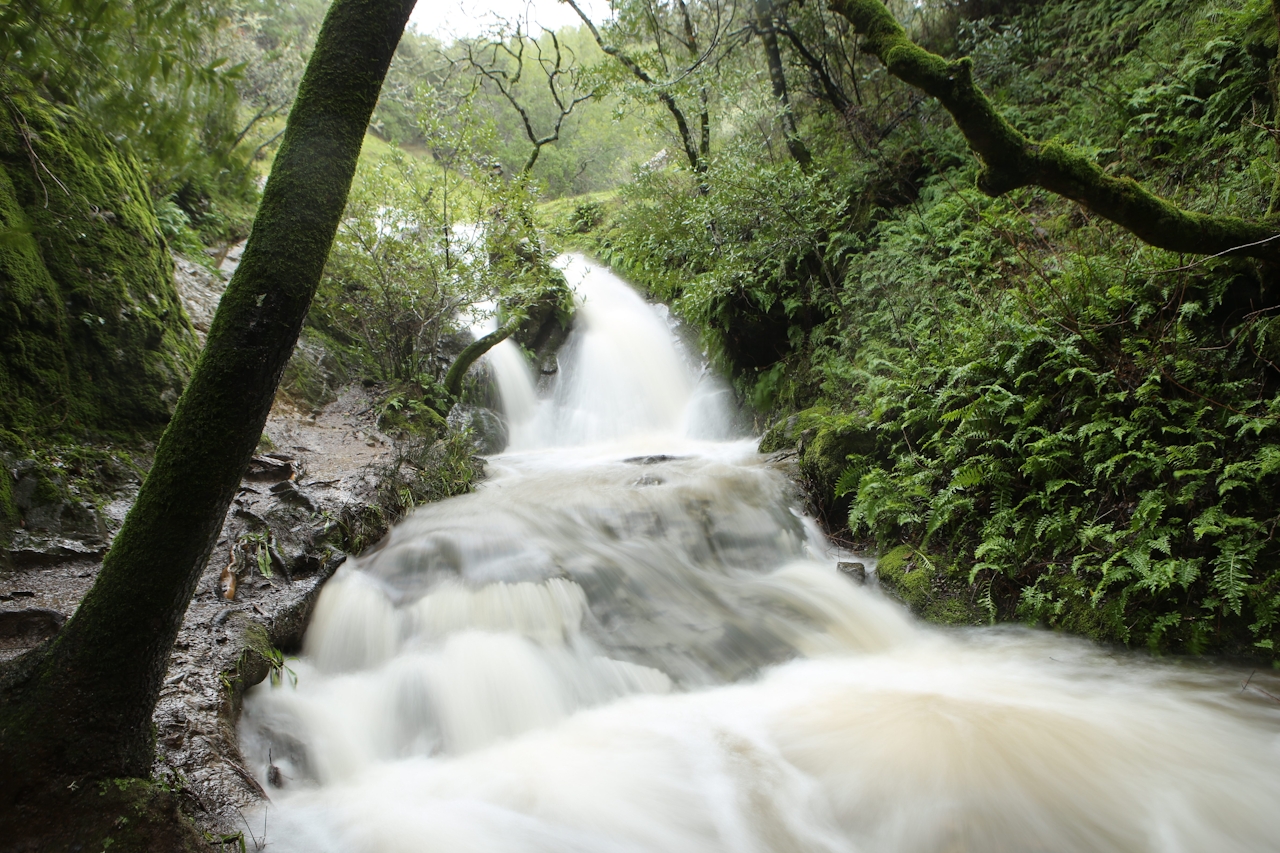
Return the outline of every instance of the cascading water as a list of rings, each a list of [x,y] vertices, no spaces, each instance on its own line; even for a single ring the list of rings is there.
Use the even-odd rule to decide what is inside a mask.
[[[422,508],[395,528],[379,549],[346,564],[320,597],[293,685],[259,686],[247,700],[241,730],[245,754],[264,783],[273,778],[269,847],[283,851],[492,851],[496,853],[938,851],[1265,851],[1280,848],[1280,706],[1240,687],[1237,672],[1113,655],[1076,641],[1024,629],[941,631],[918,625],[895,604],[837,573],[813,524],[799,513],[788,481],[757,457],[749,440],[732,441],[717,387],[699,378],[661,316],[610,274],[577,259],[568,268],[584,302],[550,396],[532,406],[531,378],[519,361],[492,366],[528,392],[518,419],[507,402],[513,448],[489,461],[490,478],[476,493]]]

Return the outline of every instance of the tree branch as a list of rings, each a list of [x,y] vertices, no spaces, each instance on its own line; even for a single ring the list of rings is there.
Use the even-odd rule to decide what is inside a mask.
[[[602,51],[617,60],[639,81],[655,89],[658,100],[668,110],[676,124],[679,137],[690,165],[696,172],[702,173],[706,171],[707,165],[694,140],[688,121],[671,93],[664,88],[659,87],[657,83],[634,59],[617,47],[606,43],[600,31],[575,0],[560,0],[570,6],[587,28]],[[705,134],[709,144],[709,125]]]
[[[473,342],[464,349],[450,367],[447,373],[443,384],[451,400],[457,400],[461,395],[462,380],[466,373],[477,360],[512,334],[519,328],[524,318],[517,316],[510,319],[503,326]],[[441,415],[448,415],[447,411]]]
[[[968,57],[951,62],[916,45],[881,0],[828,0],[831,9],[848,20],[864,40],[864,48],[878,57],[892,75],[940,101],[983,164],[977,187],[994,198],[1023,186],[1038,186],[1075,201],[1090,211],[1126,229],[1150,245],[1175,252],[1194,254],[1228,254],[1280,262],[1280,232],[1268,225],[1231,216],[1216,216],[1187,211],[1153,194],[1131,178],[1112,177],[1087,156],[1058,141],[1035,142],[1016,130],[972,80],[972,62]]]

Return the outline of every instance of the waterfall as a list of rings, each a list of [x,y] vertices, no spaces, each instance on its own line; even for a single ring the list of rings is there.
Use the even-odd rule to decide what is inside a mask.
[[[652,440],[727,438],[732,434],[730,394],[690,354],[683,351],[663,306],[649,305],[610,270],[577,254],[563,257],[561,267],[576,297],[575,329],[559,355],[560,376],[548,398],[535,402],[534,383],[516,345],[504,342],[487,356],[498,385],[510,433],[509,451],[578,446],[635,439]]]
[[[766,853],[882,851],[1258,851],[1275,849],[1275,804],[1280,801],[1280,706],[1238,688],[1245,675],[1229,667],[1165,663],[1022,627],[940,630],[920,624],[885,596],[842,575],[786,478],[733,433],[724,389],[682,345],[659,307],[648,305],[607,270],[573,257],[565,269],[581,303],[553,385],[540,400],[518,350],[490,354],[513,435],[508,452],[489,458],[489,479],[474,493],[421,508],[394,528],[380,548],[347,562],[322,592],[295,669],[298,684],[259,685],[248,695],[239,732],[246,760],[271,794],[268,848],[281,851],[492,851],[496,853]]]

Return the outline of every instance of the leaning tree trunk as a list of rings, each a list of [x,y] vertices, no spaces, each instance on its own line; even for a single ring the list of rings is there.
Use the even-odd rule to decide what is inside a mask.
[[[449,398],[449,409],[460,396],[461,398],[463,378],[472,365],[490,350],[509,337],[519,328],[522,318],[513,318],[496,330],[471,343],[461,352],[448,371],[443,383]],[[447,409],[440,414],[448,415]]]
[[[148,777],[154,756],[153,712],[173,642],[236,489],[259,440],[279,382],[321,276],[344,207],[367,125],[414,0],[336,0],[326,17],[305,74],[246,249],[215,316],[206,347],[158,447],[153,465],[84,602],[52,643],[10,672],[0,712],[0,810],[11,808],[48,785],[107,777]]]

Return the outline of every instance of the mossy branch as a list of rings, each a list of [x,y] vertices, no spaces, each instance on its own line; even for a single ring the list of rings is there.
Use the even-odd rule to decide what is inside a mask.
[[[516,316],[511,319],[498,329],[474,341],[464,349],[450,367],[443,383],[451,401],[455,401],[460,397],[463,377],[473,364],[486,353],[514,333],[519,327],[524,318]]]
[[[1188,211],[1150,192],[1133,179],[1109,175],[1090,158],[1061,141],[1035,142],[1017,130],[1001,114],[973,80],[970,58],[949,61],[916,45],[881,0],[828,0],[831,9],[848,20],[864,40],[865,49],[879,58],[891,74],[939,100],[984,165],[977,186],[992,198],[1025,186],[1038,186],[1075,201],[1086,209],[1125,228],[1150,245],[1175,252],[1205,255],[1234,255],[1280,262],[1280,231],[1269,225],[1232,216],[1214,216]]]

